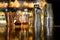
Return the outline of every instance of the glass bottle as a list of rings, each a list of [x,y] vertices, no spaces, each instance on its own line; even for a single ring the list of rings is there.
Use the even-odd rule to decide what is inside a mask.
[[[21,11],[19,10],[15,10],[17,11],[12,10],[11,12],[10,10],[10,40],[19,40],[20,38],[19,39],[20,34],[19,34],[21,30],[21,23],[20,18],[21,16],[20,15]]]
[[[18,37],[19,35],[20,30],[21,32],[21,20],[20,19],[21,15],[20,17],[21,11],[19,10],[17,10],[16,15],[15,27],[15,31],[17,34]]]
[[[9,26],[10,24],[9,31],[9,40],[12,40],[14,36],[14,31],[15,33],[14,28],[14,15],[12,14],[14,14],[10,9],[9,11],[9,24],[10,22]],[[13,34],[13,35],[12,36],[12,34]]]
[[[53,28],[53,17],[52,8],[52,4],[47,4],[46,7],[45,18],[45,24],[47,31],[47,40],[52,40]]]
[[[22,4],[22,8],[28,8],[28,4],[29,6],[28,2],[24,1]]]
[[[47,40],[45,39],[46,35],[46,29],[44,25],[44,17],[45,19],[44,14],[44,9],[42,7],[41,12],[41,16],[40,14],[41,18],[41,24],[40,33],[41,31],[40,36],[40,40]]]
[[[41,33],[40,36],[41,38],[39,39],[44,40],[52,40],[52,33],[53,29],[52,31],[53,24],[53,20],[52,11],[51,7],[52,9],[51,4],[46,3],[45,0],[41,0],[40,4],[41,14],[41,31],[40,29]],[[50,34],[51,34],[51,35],[50,36]]]
[[[34,32],[33,29],[34,31],[34,20],[33,9],[29,9],[29,40],[33,40],[33,36]]]
[[[35,39],[33,40],[40,40],[40,36],[39,38],[40,34],[40,28],[41,24],[40,20],[41,22],[40,15],[40,11],[39,4],[35,4],[34,7],[34,26],[35,38],[34,36]]]
[[[28,34],[29,30],[28,32],[29,26],[28,19],[29,21],[28,16],[28,9],[26,9],[28,8],[24,9],[22,16],[22,25],[21,29],[23,30],[23,34],[21,35],[23,35],[22,40],[28,40]]]
[[[18,0],[15,0],[14,3],[14,7],[18,8],[19,6],[20,8],[20,4]]]
[[[7,34],[6,36],[7,32],[6,34],[7,30],[7,25],[6,16],[4,11],[0,10],[0,40],[6,40]]]
[[[46,40],[46,31],[45,22],[44,18],[45,20],[45,12],[44,14],[45,10],[45,6],[46,4],[45,0],[40,0],[39,5],[40,11],[41,9],[40,16],[41,22],[40,20],[41,24],[40,29],[40,40]]]

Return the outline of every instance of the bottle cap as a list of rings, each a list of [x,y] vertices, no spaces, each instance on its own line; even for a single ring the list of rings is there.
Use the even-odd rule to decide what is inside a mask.
[[[28,9],[24,9],[24,11],[28,11]]]

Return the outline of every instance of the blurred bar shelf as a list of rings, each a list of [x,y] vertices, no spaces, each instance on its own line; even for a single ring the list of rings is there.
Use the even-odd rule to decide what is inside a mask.
[[[24,11],[22,10],[27,9],[25,8],[8,8],[9,11],[14,11],[21,10]],[[27,8],[28,10],[33,10],[33,8]]]

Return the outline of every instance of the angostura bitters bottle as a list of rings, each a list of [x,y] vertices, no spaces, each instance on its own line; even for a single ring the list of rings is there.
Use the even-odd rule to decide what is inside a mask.
[[[34,40],[40,40],[40,28],[41,24],[40,15],[40,11],[39,4],[35,4],[34,7],[34,29],[35,35]]]

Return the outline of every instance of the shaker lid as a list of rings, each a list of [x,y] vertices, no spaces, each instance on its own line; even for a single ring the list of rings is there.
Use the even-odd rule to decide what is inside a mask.
[[[39,4],[35,4],[34,7],[38,8],[39,6]]]

